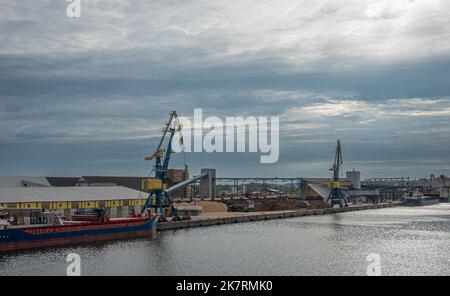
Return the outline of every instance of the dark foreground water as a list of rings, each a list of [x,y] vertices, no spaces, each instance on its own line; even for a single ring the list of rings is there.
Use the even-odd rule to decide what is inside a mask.
[[[450,275],[450,203],[419,208],[397,208],[363,211],[321,216],[304,217],[173,231],[160,232],[155,238],[113,242],[0,255],[0,275],[65,275],[67,266],[66,259],[67,254],[74,252],[81,256],[81,275],[365,275],[368,266],[367,255],[373,253],[379,254],[381,259],[381,270],[383,275]]]

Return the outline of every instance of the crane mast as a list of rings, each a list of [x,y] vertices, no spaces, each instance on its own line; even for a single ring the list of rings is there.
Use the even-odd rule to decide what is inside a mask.
[[[340,140],[338,140],[336,146],[335,155],[335,159],[330,171],[333,171],[333,180],[330,184],[330,189],[331,189],[330,193],[326,202],[332,206],[338,203],[340,207],[348,207],[348,203],[343,193],[339,177],[340,169],[343,163],[342,152]]]
[[[161,217],[164,218],[164,213],[163,208],[170,206],[170,198],[169,193],[165,192],[167,175],[171,154],[175,152],[172,151],[172,141],[176,132],[178,132],[180,136],[180,145],[184,148],[183,137],[181,131],[181,125],[176,111],[172,111],[168,120],[163,129],[163,134],[155,151],[152,155],[145,157],[145,160],[150,161],[155,160],[155,164],[149,175],[154,172],[156,176],[142,180],[142,190],[149,192],[149,196],[141,210],[141,214],[144,214],[147,209],[150,208],[159,209]],[[162,148],[165,138],[168,138],[166,150]]]

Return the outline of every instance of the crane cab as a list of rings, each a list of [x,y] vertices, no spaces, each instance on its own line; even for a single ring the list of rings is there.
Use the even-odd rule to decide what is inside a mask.
[[[143,191],[150,192],[156,190],[161,190],[165,189],[165,184],[163,184],[162,180],[155,178],[144,178],[146,179],[142,179],[141,187]]]
[[[337,189],[342,188],[341,183],[340,181],[333,181],[329,183],[329,187],[332,189]]]

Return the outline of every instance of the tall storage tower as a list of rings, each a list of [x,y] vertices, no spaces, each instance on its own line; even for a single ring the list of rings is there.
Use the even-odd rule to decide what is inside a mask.
[[[353,171],[347,171],[346,173],[346,177],[351,183],[354,189],[360,189],[361,187],[360,171],[355,171],[355,169],[351,170]]]

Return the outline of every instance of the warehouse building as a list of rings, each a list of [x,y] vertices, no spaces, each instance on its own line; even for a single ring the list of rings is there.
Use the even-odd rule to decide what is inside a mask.
[[[138,213],[148,197],[147,193],[120,186],[84,186],[62,187],[38,186],[6,187],[0,187],[0,206],[3,210],[8,212],[10,221],[14,224],[37,224],[41,222],[43,214],[41,213],[55,212],[65,218],[69,219],[74,212],[80,209],[105,208],[107,214],[111,217],[119,217],[126,216],[133,212]]]

